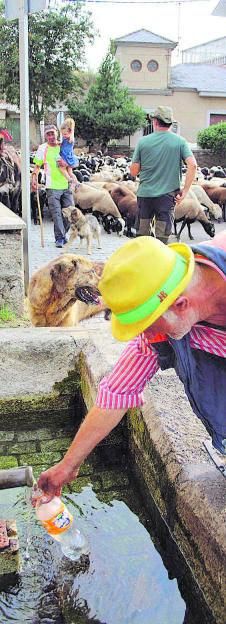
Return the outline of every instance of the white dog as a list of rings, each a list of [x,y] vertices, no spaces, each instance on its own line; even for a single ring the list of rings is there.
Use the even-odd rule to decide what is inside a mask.
[[[101,248],[101,227],[96,217],[91,214],[85,215],[77,208],[73,206],[62,209],[63,215],[67,218],[70,224],[70,235],[69,240],[64,247],[64,251],[70,246],[73,241],[78,237],[80,238],[80,247],[84,238],[87,244],[87,254],[91,256],[92,250],[92,242],[94,237],[98,243],[98,248]]]

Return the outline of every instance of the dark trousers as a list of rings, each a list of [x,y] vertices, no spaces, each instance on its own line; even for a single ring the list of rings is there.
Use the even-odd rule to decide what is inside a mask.
[[[139,236],[150,235],[150,226],[155,216],[155,237],[157,238],[166,244],[171,233],[174,219],[174,215],[175,197],[179,191],[178,189],[170,193],[157,197],[139,197],[137,198],[139,214],[139,228],[137,234]]]
[[[64,240],[66,233],[69,229],[70,225],[67,220],[63,217],[62,212],[62,208],[72,206],[74,205],[74,202],[72,193],[69,189],[61,190],[47,189],[48,206],[54,223],[54,228],[55,240],[58,241]]]

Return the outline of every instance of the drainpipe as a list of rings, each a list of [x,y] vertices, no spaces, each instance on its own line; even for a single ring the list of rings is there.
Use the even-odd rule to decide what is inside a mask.
[[[25,466],[23,467],[14,468],[8,469],[0,470],[0,490],[5,489],[18,487],[27,486],[32,487],[34,484],[34,480],[33,471],[31,466]]]

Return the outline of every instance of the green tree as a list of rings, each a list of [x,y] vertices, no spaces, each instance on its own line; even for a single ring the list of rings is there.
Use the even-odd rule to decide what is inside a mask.
[[[209,127],[200,131],[197,136],[197,141],[201,148],[210,150],[216,154],[220,154],[225,153],[226,147],[226,122],[220,122],[220,123],[212,125]]]
[[[93,26],[90,15],[82,3],[78,2],[60,8],[34,14],[29,16],[29,72],[30,94],[30,111],[38,121],[42,118],[48,107],[53,106],[62,101],[72,92],[78,97],[82,90],[82,82],[79,77],[79,70],[84,66],[85,54],[85,46],[88,41],[92,42],[94,38]],[[19,43],[18,20],[8,21],[4,18],[2,6],[1,10],[0,23],[0,97],[5,98],[8,102],[19,104]]]
[[[96,140],[107,144],[110,139],[119,139],[134,133],[136,130],[144,125],[146,115],[143,109],[137,105],[134,98],[130,95],[127,87],[123,86],[121,78],[121,70],[120,65],[113,55],[110,49],[101,65],[95,81],[91,86],[87,94],[82,102],[70,102],[69,107],[70,113],[75,119],[77,134],[87,141]]]

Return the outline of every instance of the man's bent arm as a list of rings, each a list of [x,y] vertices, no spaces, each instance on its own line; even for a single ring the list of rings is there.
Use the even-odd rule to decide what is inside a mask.
[[[187,171],[186,173],[184,186],[182,190],[176,197],[176,203],[178,204],[184,199],[190,188],[194,180],[197,169],[197,164],[196,160],[194,156],[190,156],[185,159],[185,162],[187,166]]]
[[[137,163],[135,162],[130,165],[130,174],[135,177],[139,174],[140,170],[140,163]]]
[[[73,441],[62,461],[41,474],[38,481],[38,486],[46,493],[50,496],[60,495],[61,489],[63,485],[73,480],[77,476],[80,466],[85,459],[101,440],[107,436],[110,432],[120,421],[128,409],[104,409],[94,406],[88,413]]]
[[[197,164],[196,160],[194,156],[190,156],[184,160],[187,166],[187,170],[185,178],[184,189],[186,193],[189,191],[191,185],[194,180],[197,169]]]

